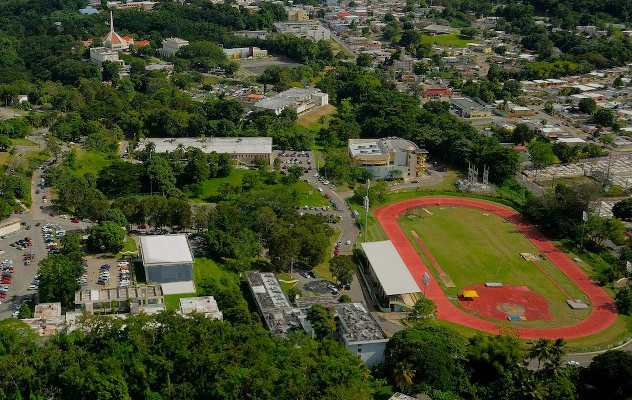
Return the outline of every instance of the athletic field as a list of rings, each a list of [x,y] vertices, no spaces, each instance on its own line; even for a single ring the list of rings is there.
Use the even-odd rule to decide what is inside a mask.
[[[581,299],[590,305],[588,297],[550,261],[542,259],[536,262],[525,260],[519,253],[530,253],[539,258],[540,252],[513,224],[496,214],[465,207],[439,207],[435,206],[416,209],[400,217],[399,222],[402,229],[446,293],[453,296],[467,287],[488,282],[500,282],[504,285],[526,286],[532,291],[548,300],[550,312],[555,319],[551,321],[521,321],[520,326],[562,326],[577,322],[588,316],[589,310],[571,310],[566,303],[567,298]],[[411,231],[415,231],[441,268],[451,279],[456,287],[447,289],[441,280],[434,264]]]

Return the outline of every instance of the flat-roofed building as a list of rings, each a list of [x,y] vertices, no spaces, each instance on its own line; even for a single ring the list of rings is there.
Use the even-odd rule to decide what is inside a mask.
[[[369,367],[379,362],[384,361],[384,353],[388,339],[384,332],[362,303],[341,303],[333,305],[334,313],[336,324],[336,329],[334,336],[345,348],[358,357]]]
[[[268,56],[268,51],[252,46],[247,47],[237,48],[229,48],[231,49],[224,48],[223,51],[227,58],[231,59],[250,58],[260,58]]]
[[[487,118],[491,117],[491,111],[479,104],[472,100],[468,98],[461,97],[455,98],[457,97],[451,99],[451,105],[458,115],[463,118]]]
[[[320,23],[318,20],[307,20],[309,21],[295,22],[278,22],[274,24],[274,27],[277,32],[294,34],[296,36],[308,39],[313,41],[326,40],[331,40],[331,31]]]
[[[193,281],[193,264],[194,260],[186,235],[182,234],[175,235],[149,235],[140,237],[140,252],[143,265],[145,269],[146,279],[147,283],[161,283]]]
[[[303,9],[299,8],[291,8],[287,10],[288,17],[288,21],[300,22],[309,20],[309,15],[307,11]]]
[[[257,271],[247,271],[245,273],[250,290],[267,329],[277,336],[282,336],[291,332],[304,331],[306,314],[303,309],[293,307],[287,298],[279,282],[274,273],[264,273]]]
[[[181,48],[189,45],[189,41],[179,38],[173,37],[162,40],[162,48],[157,50],[160,56],[168,58],[173,57]]]
[[[303,331],[310,335],[314,335],[313,328],[307,317],[307,312],[310,307],[316,304],[329,308],[333,311],[336,327],[332,337],[337,340],[346,348],[369,366],[384,360],[384,350],[388,340],[384,332],[362,303],[339,303],[338,298],[327,295],[319,297],[299,298],[297,308],[291,305],[274,273],[265,273],[258,271],[247,271],[245,273],[249,287],[265,325],[274,335],[283,336],[291,332],[298,332]]]
[[[327,93],[322,92],[318,89],[312,88],[291,88],[273,97],[264,98],[254,103],[253,107],[255,111],[271,111],[278,115],[286,108],[290,109],[300,115],[309,112],[316,108],[329,104],[329,98]]]
[[[208,318],[219,320],[223,320],[223,313],[219,309],[216,301],[213,296],[200,296],[202,297],[182,298],[180,300],[180,314],[187,315],[195,312],[203,315]]]
[[[90,61],[97,64],[101,64],[107,61],[116,63],[123,64],[123,60],[119,60],[119,55],[117,51],[104,47],[94,47],[90,49]]]
[[[143,148],[150,142],[154,143],[156,153],[163,153],[172,152],[182,145],[186,148],[193,147],[197,148],[208,154],[214,152],[220,154],[229,154],[236,164],[249,166],[254,165],[256,159],[261,158],[271,164],[273,160],[272,153],[272,137],[214,137],[212,138],[148,138],[142,139],[139,143],[138,148]]]
[[[165,309],[164,300],[164,296],[160,285],[141,285],[137,286],[80,290],[75,293],[75,310],[80,312],[85,311],[91,313],[105,313],[110,314],[119,312],[137,314],[141,312],[151,314]]]
[[[388,301],[388,308],[392,311],[402,311],[411,308],[419,297],[421,291],[415,280],[394,245],[389,239],[385,241],[369,242],[361,243],[361,247],[366,257],[367,264],[364,268],[363,272],[370,277],[372,289],[378,299],[384,300],[383,306]]]
[[[389,137],[380,139],[349,139],[348,144],[349,155],[363,168],[370,172],[374,178],[380,179],[389,178],[403,178],[406,182],[417,181],[427,173],[426,161],[428,152],[424,149],[420,149],[416,144],[410,141],[396,137]]]

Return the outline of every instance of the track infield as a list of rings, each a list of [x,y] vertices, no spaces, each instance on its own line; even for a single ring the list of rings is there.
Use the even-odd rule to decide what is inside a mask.
[[[563,326],[544,328],[519,327],[512,324],[522,338],[556,338],[561,337],[569,339],[582,337],[598,333],[615,322],[617,316],[614,302],[603,289],[598,286],[575,264],[532,226],[524,221],[515,211],[501,205],[467,198],[449,198],[421,197],[377,208],[374,213],[381,226],[400,254],[420,287],[424,287],[422,283],[423,272],[430,272],[408,237],[398,223],[399,218],[410,209],[422,207],[443,206],[468,207],[493,213],[511,222],[528,240],[541,253],[572,281],[590,300],[591,306],[588,316],[579,322]],[[491,333],[498,333],[500,327],[497,322],[485,320],[470,314],[450,301],[437,282],[433,278],[427,290],[427,296],[437,303],[439,318],[454,323]],[[458,276],[450,276],[457,284],[457,289],[463,289]],[[563,291],[558,292],[565,298]],[[539,268],[533,263],[532,268]]]

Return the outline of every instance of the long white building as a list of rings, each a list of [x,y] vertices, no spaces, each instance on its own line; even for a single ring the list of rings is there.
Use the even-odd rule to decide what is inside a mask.
[[[328,104],[328,94],[322,92],[318,89],[312,88],[291,88],[273,97],[265,98],[258,101],[253,106],[255,111],[273,111],[277,116],[286,108],[293,110],[299,115],[308,112],[317,107],[320,107]]]

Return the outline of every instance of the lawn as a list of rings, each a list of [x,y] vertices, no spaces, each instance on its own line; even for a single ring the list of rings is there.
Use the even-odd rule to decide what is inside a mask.
[[[190,198],[195,202],[216,202],[220,200],[218,190],[221,185],[225,183],[230,183],[240,185],[244,176],[248,174],[257,174],[259,171],[239,169],[233,169],[228,177],[219,178],[215,178],[207,180],[202,183],[202,193],[200,197]],[[300,181],[289,186],[297,191],[298,205],[317,206],[324,206],[328,205],[328,200],[323,197],[318,191],[306,182]],[[280,186],[284,184],[278,184],[274,185],[264,185],[263,188],[270,188]]]
[[[11,141],[13,145],[24,146],[38,146],[36,143],[28,139],[24,138],[14,138],[16,139],[11,139]]]
[[[125,245],[121,252],[120,252],[115,256],[120,259],[123,255],[123,253],[128,254],[131,252],[137,252],[137,248],[135,239],[131,237],[126,237],[125,241]]]
[[[196,285],[196,289],[199,283],[208,278],[220,280],[223,278],[230,280],[236,280],[237,276],[233,273],[224,269],[213,260],[203,257],[199,257],[195,259],[193,267],[194,271],[194,281]],[[179,307],[179,298],[197,297],[199,293],[187,293],[185,294],[180,294],[166,295],[165,300],[166,308],[169,310],[177,310]]]
[[[337,230],[330,239],[330,245],[327,250],[327,252],[323,261],[323,262],[313,268],[312,271],[320,277],[329,281],[333,281],[333,277],[329,268],[329,262],[333,256],[332,250],[340,234]]]
[[[309,129],[318,130],[323,127],[326,127],[331,116],[336,110],[335,106],[328,104],[317,109],[302,116],[298,118],[297,123]],[[320,117],[324,117],[325,123],[321,124],[319,121]]]
[[[566,297],[534,263],[523,259],[518,253],[527,252],[539,255],[538,251],[516,227],[495,214],[463,207],[426,207],[433,215],[418,211],[414,217],[401,216],[400,225],[426,264],[432,265],[418,245],[410,230],[415,230],[443,269],[455,283],[456,288],[443,288],[447,294],[454,296],[466,286],[487,282],[501,282],[506,285],[525,285],[548,300],[551,314],[555,317],[556,321],[528,321],[520,323],[520,327],[529,327],[536,328],[568,325],[580,321],[588,316],[590,310],[571,310],[566,303]],[[542,260],[537,263],[567,292],[574,298],[581,298],[589,305],[588,297],[551,262]],[[437,273],[433,270],[434,278],[441,283]]]
[[[428,35],[421,35],[421,43],[426,44],[442,46],[447,47],[465,47],[469,43],[478,43],[478,41],[474,39],[462,39],[458,33],[452,33],[452,34],[432,36]]]
[[[179,302],[181,298],[184,298],[197,297],[197,293],[184,293],[182,294],[174,294],[166,295],[164,296],[165,306],[167,310],[173,310],[175,311],[179,309],[180,304]]]
[[[73,172],[78,176],[83,176],[85,173],[90,172],[98,175],[99,171],[113,163],[114,159],[102,153],[86,150],[81,148],[75,147],[77,150],[77,163],[75,164],[79,167]]]
[[[0,152],[0,166],[2,166],[6,165],[11,156],[8,152]]]

